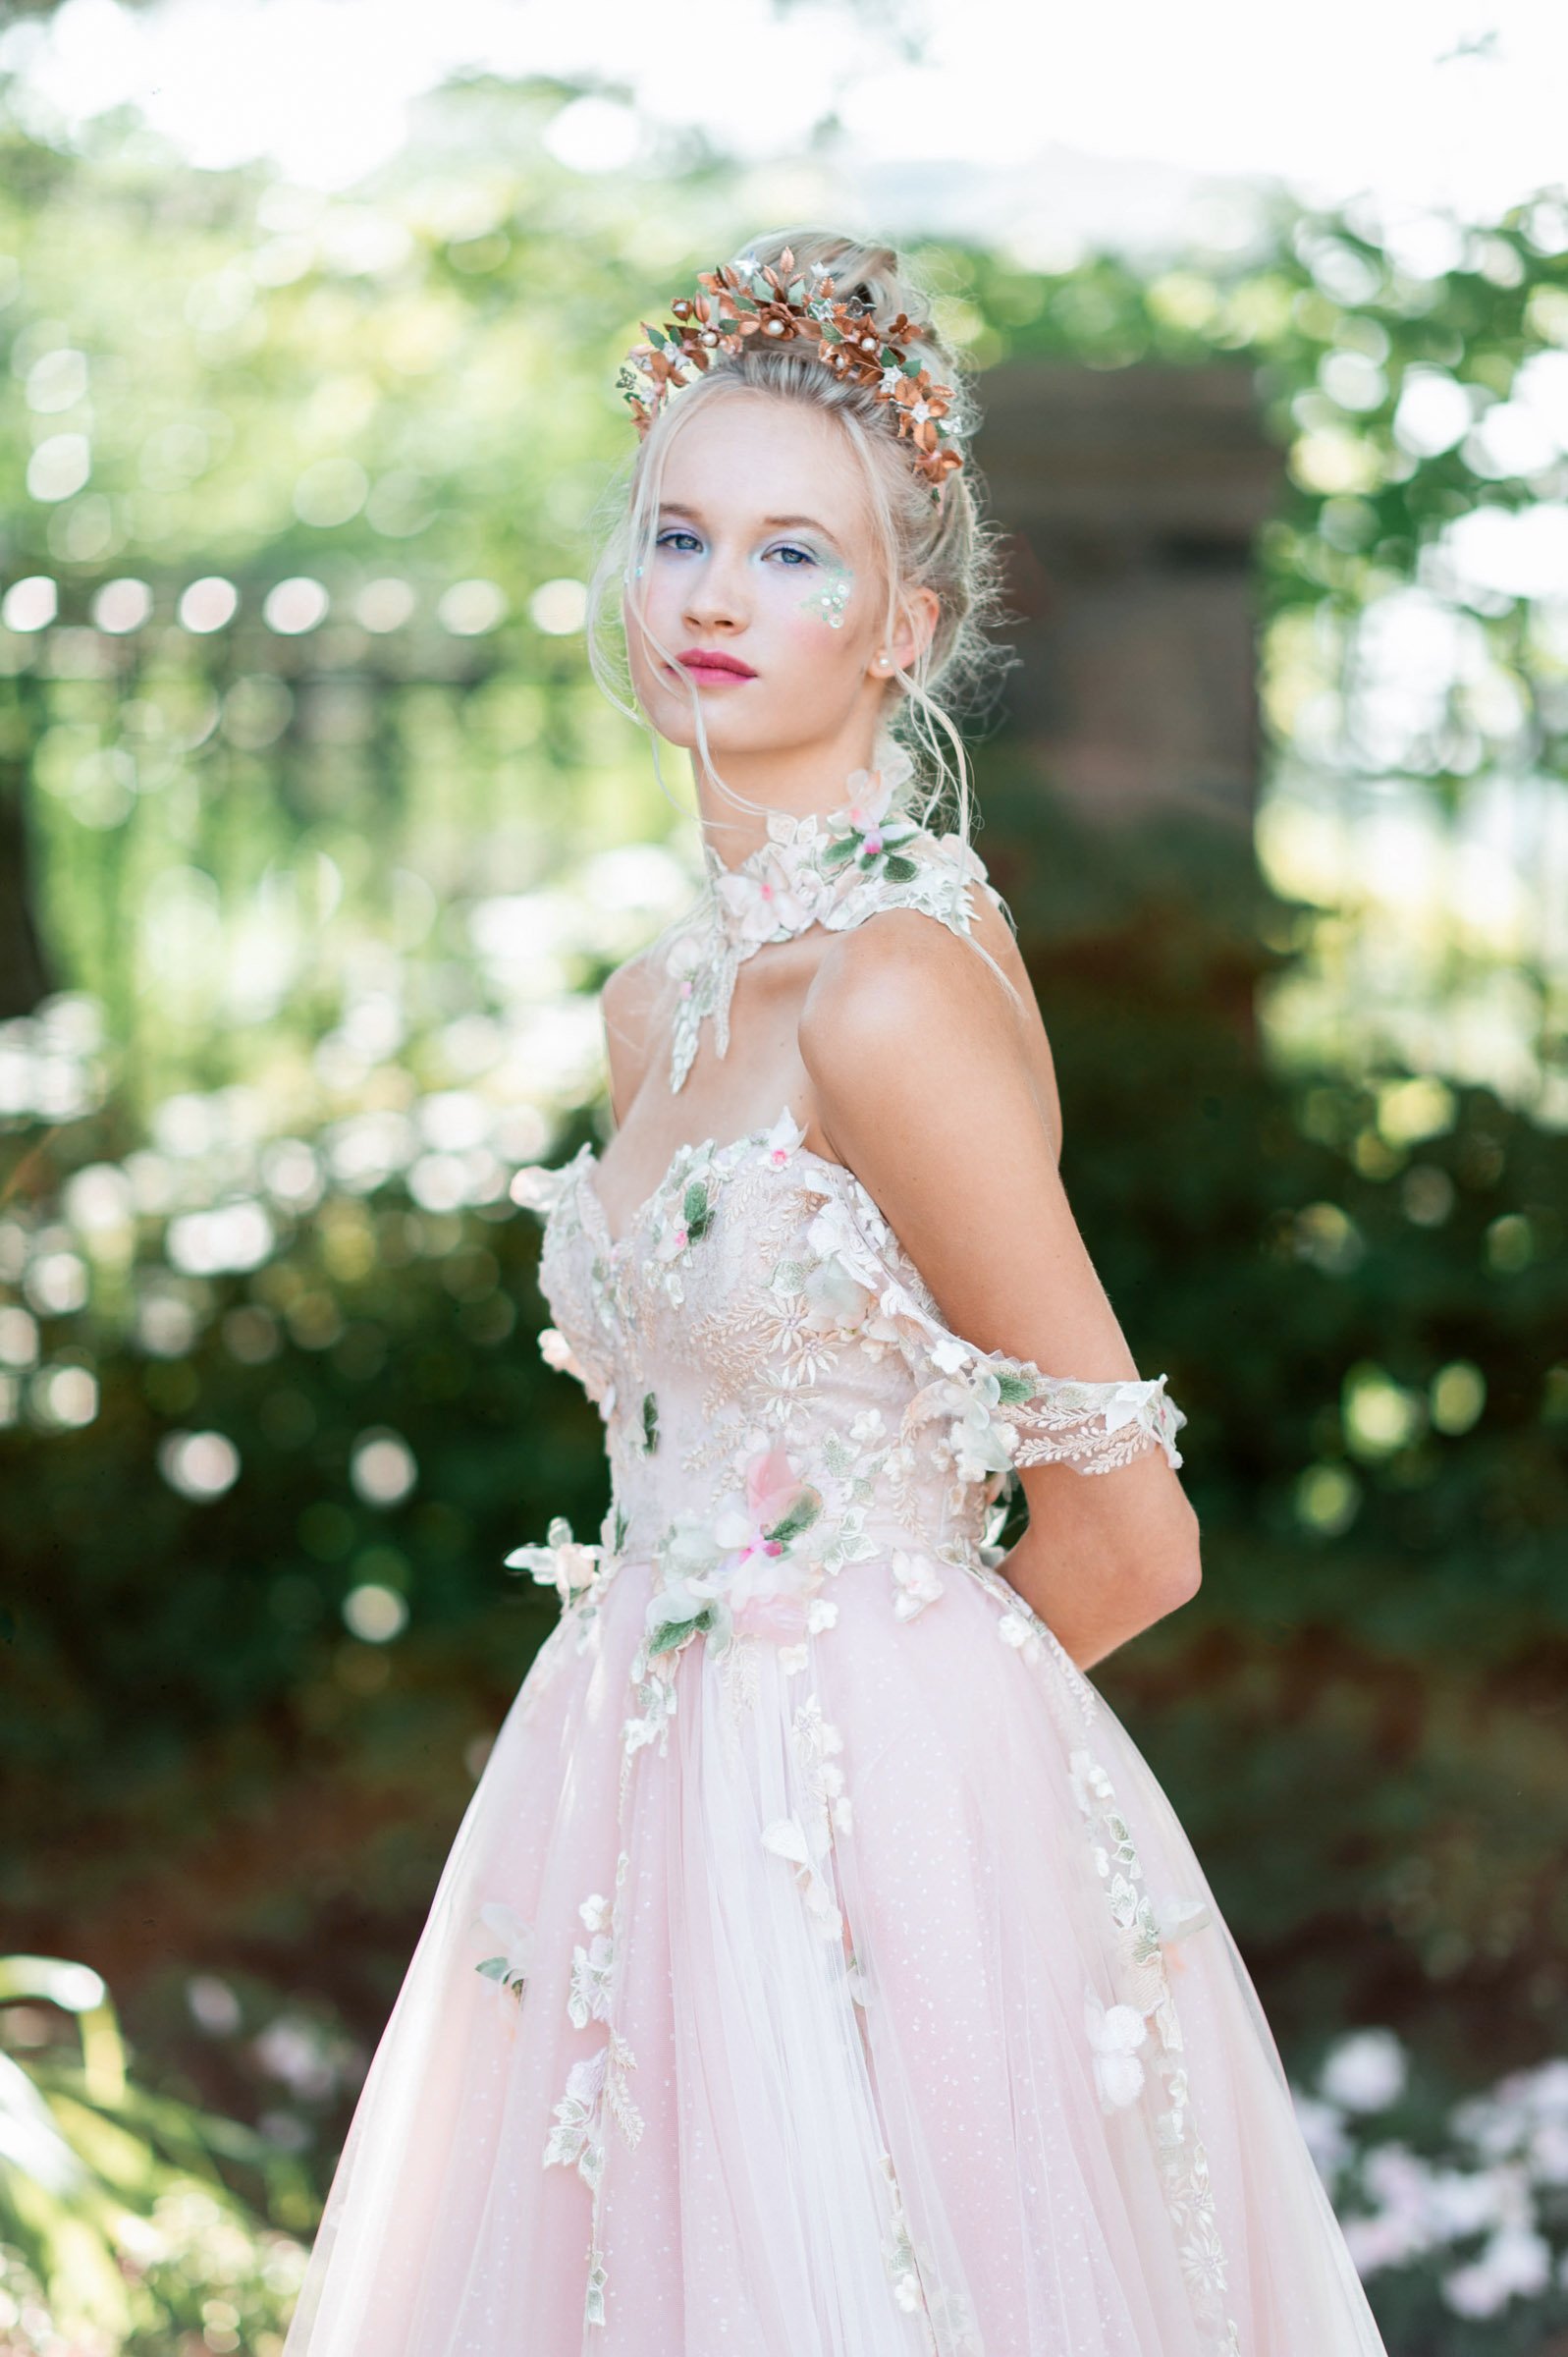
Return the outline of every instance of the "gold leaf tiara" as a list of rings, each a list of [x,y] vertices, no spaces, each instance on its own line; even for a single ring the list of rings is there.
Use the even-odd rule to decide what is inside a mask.
[[[954,388],[934,383],[925,367],[908,350],[930,333],[901,312],[894,320],[880,324],[864,301],[838,300],[828,264],[810,264],[810,281],[795,274],[793,252],[785,247],[776,266],[760,266],[751,255],[698,276],[699,295],[671,301],[672,318],[663,329],[641,322],[647,341],[632,348],[617,379],[641,437],[646,435],[672,391],[707,369],[715,354],[739,355],[750,341],[814,344],[816,357],[837,376],[872,390],[877,400],[894,405],[897,436],[911,444],[911,463],[939,498],[945,480],[962,466],[965,459],[947,422]]]

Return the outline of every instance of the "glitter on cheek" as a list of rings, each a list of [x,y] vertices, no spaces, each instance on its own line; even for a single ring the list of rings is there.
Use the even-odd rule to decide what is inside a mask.
[[[818,616],[833,630],[843,628],[844,612],[853,586],[853,575],[845,568],[835,568],[827,586],[814,592],[802,602],[802,610]]]

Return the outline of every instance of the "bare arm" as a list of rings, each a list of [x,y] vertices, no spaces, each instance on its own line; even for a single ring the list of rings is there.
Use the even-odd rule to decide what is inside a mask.
[[[1031,1360],[1047,1374],[1116,1383],[1139,1373],[1067,1203],[1038,1087],[1040,1064],[1033,1000],[1021,1009],[969,946],[918,912],[891,910],[836,941],[818,972],[802,1013],[799,1049],[813,1083],[818,1123],[833,1152],[859,1177],[930,1287],[947,1325],[981,1348]],[[1085,1669],[1193,1596],[1200,1579],[1198,1519],[1162,1451],[1153,1445],[1110,1473],[1088,1476],[1063,1463],[1020,1467],[1031,1524],[1004,1563],[1004,1574]]]

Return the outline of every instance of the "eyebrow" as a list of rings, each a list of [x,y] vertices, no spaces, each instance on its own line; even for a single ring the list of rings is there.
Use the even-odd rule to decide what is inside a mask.
[[[804,515],[765,517],[760,521],[766,529],[796,528],[808,528],[819,533],[836,547],[840,545],[831,530],[817,519]],[[683,503],[673,501],[661,502],[660,513],[701,521],[701,512]]]

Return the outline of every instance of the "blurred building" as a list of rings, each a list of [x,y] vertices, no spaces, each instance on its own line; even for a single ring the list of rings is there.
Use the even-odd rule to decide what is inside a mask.
[[[1006,682],[1006,715],[1036,749],[1050,781],[1076,802],[1112,819],[1171,798],[1250,822],[1262,754],[1257,689],[1258,602],[1251,576],[1254,535],[1276,502],[1283,462],[1258,418],[1251,370],[1246,367],[1140,365],[1110,371],[1022,359],[988,370],[979,388],[986,411],[980,450],[996,517],[1008,537],[1009,638],[1021,660]]]

